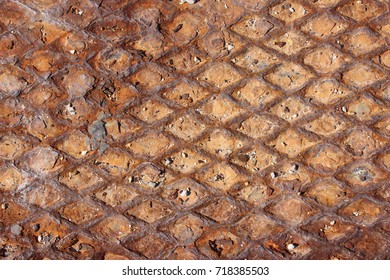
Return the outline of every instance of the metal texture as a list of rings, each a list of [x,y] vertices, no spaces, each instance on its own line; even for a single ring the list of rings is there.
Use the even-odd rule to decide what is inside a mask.
[[[389,91],[390,55],[390,6],[388,0],[313,0],[297,1],[235,0],[164,1],[154,0],[127,1],[123,0],[1,0],[0,13],[0,259],[389,259],[390,137]]]

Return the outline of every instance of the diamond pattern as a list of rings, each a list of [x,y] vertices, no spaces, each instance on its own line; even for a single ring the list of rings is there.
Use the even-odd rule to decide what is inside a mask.
[[[367,28],[358,28],[352,33],[348,35],[341,35],[337,43],[344,49],[352,53],[353,55],[358,56],[371,52],[381,47],[385,44],[382,38]]]
[[[309,71],[297,64],[292,63],[284,63],[276,68],[273,72],[265,76],[268,81],[280,87],[286,91],[295,91],[302,88],[313,76]]]
[[[184,149],[171,155],[163,160],[163,164],[177,172],[180,172],[186,174],[191,173],[202,167],[206,164],[210,162],[209,158],[195,151],[188,149]]]
[[[344,55],[336,49],[330,46],[322,46],[307,54],[304,59],[304,63],[314,68],[317,72],[327,74],[331,73],[337,70],[347,63],[350,62],[350,58]]]
[[[233,98],[239,101],[243,101],[247,102],[252,106],[256,107],[260,107],[265,105],[269,103],[282,96],[281,92],[276,90],[262,81],[254,78],[250,78],[252,79],[247,80],[245,86],[233,92],[232,95]]]
[[[331,36],[334,36],[344,31],[349,25],[344,21],[327,13],[323,13],[311,18],[301,27],[302,31],[310,35],[320,39],[324,39]],[[316,2],[317,3],[320,1]]]
[[[237,171],[228,165],[223,163],[217,163],[196,174],[196,178],[201,181],[207,184],[211,187],[226,192],[230,190],[233,185],[239,182],[244,179]]]
[[[290,157],[295,157],[297,156],[307,149],[315,145],[316,142],[311,140],[306,136],[300,132],[290,129],[282,133],[274,140],[269,143],[270,146],[276,149],[280,152],[287,154]]]
[[[301,32],[293,31],[289,31],[277,37],[270,40],[266,43],[267,46],[276,50],[288,56],[298,54],[302,50],[309,47],[313,46],[314,42],[304,36]]]
[[[293,97],[288,97],[288,98],[284,100],[280,103],[271,108],[271,112],[277,116],[287,121],[292,122],[297,121],[303,118],[308,115],[312,111],[311,107],[307,105],[297,98]]]
[[[285,1],[271,8],[269,12],[271,16],[283,21],[287,24],[300,19],[310,13],[310,9],[308,7],[304,6],[299,3],[295,1]]]
[[[268,53],[260,48],[256,47],[252,47],[244,53],[234,57],[232,61],[235,65],[245,69],[250,72],[257,73],[261,72],[265,70],[271,66],[279,62],[279,59],[274,55]]]
[[[220,129],[214,131],[210,134],[204,140],[200,141],[197,145],[201,148],[205,150],[209,153],[217,156],[222,158],[227,157],[233,152],[240,148],[244,146],[244,142],[236,138],[231,132],[224,130],[218,130]]]
[[[347,3],[337,8],[337,11],[343,15],[351,18],[357,21],[359,21],[366,20],[379,14],[382,12],[382,6],[375,1],[373,0],[355,0]]]
[[[0,161],[0,259],[287,259],[387,259],[390,224],[388,219],[390,155],[388,149],[390,137],[389,111],[390,85],[387,80],[390,55],[386,45],[390,38],[389,5],[386,0],[278,0],[170,1],[80,0],[54,1],[44,0],[0,0]]]
[[[219,63],[213,65],[208,68],[201,74],[197,78],[198,81],[206,82],[215,87],[222,90],[240,80],[241,76],[238,71],[229,64],[225,63]]]
[[[222,122],[222,123],[231,121],[232,120],[244,112],[244,110],[235,103],[226,97],[220,95],[212,98],[210,100],[197,110],[200,114],[205,115],[212,120]]]

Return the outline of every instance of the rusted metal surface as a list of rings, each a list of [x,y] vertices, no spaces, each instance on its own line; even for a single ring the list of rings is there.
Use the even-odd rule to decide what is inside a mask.
[[[0,259],[389,259],[389,177],[390,165],[389,142],[390,4],[385,0],[315,0],[297,1],[235,0],[164,1],[152,0],[129,1],[119,0],[2,0],[0,13]]]

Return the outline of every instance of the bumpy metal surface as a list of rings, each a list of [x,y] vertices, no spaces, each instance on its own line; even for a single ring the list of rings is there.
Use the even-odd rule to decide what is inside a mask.
[[[389,177],[390,165],[389,142],[390,4],[385,0],[313,0],[297,1],[235,0],[164,1],[152,0],[129,1],[119,0],[1,0],[0,8],[0,259],[362,259],[389,259]]]

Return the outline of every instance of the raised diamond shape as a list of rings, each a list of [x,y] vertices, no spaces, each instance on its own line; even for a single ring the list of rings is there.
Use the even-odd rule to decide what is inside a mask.
[[[57,249],[61,251],[71,255],[77,259],[92,259],[95,253],[100,251],[100,247],[98,243],[92,239],[82,234],[77,234],[75,235],[69,235],[62,240],[56,245]]]
[[[66,236],[70,231],[69,227],[60,221],[47,214],[36,218],[35,218],[29,222],[26,230],[28,233],[28,235],[32,237],[36,245],[47,247]]]
[[[173,112],[170,108],[163,103],[158,101],[154,99],[148,99],[139,104],[128,111],[131,115],[145,122],[150,123],[156,122],[164,118]]]
[[[168,252],[168,251],[172,250],[172,244],[167,241],[160,236],[156,235],[152,233],[148,233],[145,237],[145,235],[139,239],[134,241],[132,239],[131,242],[126,245],[128,247],[132,250],[137,252],[149,259],[157,259],[157,256],[164,252]]]
[[[162,163],[166,166],[174,170],[175,171],[187,174],[191,173],[200,168],[204,165],[209,162],[209,158],[204,156],[197,152],[186,148],[182,150],[171,155],[163,160]]]
[[[103,182],[103,179],[94,173],[89,167],[85,166],[80,166],[72,170],[63,172],[58,178],[59,182],[65,185],[69,188],[80,192],[86,189],[96,185]]]
[[[307,163],[311,166],[317,171],[328,172],[334,172],[341,167],[348,163],[352,160],[352,155],[346,153],[336,146],[327,144],[323,144],[325,145],[320,145],[313,149],[307,154],[305,156]]]
[[[371,163],[367,162],[355,162],[345,170],[337,176],[337,177],[346,181],[351,187],[364,190],[369,188],[372,186],[385,181],[388,179],[388,173],[378,168]]]
[[[334,36],[344,31],[348,26],[347,22],[327,13],[323,13],[309,19],[301,28],[302,31],[316,37],[320,39],[324,39],[331,36]]]
[[[93,57],[89,63],[98,71],[107,71],[114,75],[118,76],[128,72],[129,68],[136,65],[137,61],[133,55],[120,48],[109,48],[101,50],[95,57]]]
[[[240,51],[244,45],[239,36],[233,34],[227,30],[219,30],[213,31],[208,33],[204,38],[200,39],[198,43],[200,47],[204,49],[210,56],[215,57],[220,57],[227,56],[233,53]],[[233,28],[236,26],[234,24]]]
[[[316,141],[311,140],[306,136],[300,132],[298,132],[290,128],[289,128],[278,136],[274,141],[269,142],[270,146],[276,149],[280,152],[287,154],[288,156],[292,158],[297,156],[307,149],[315,145]]]
[[[304,194],[305,196],[313,198],[317,202],[329,207],[333,207],[343,201],[347,201],[351,196],[351,192],[347,189],[343,187],[343,185],[334,180],[330,179],[324,179],[326,180],[321,180],[307,190]]]
[[[0,39],[0,57],[2,60],[11,62],[16,61],[16,59],[22,56],[30,47],[30,46],[27,40],[22,37],[20,33],[16,30],[12,30],[15,32],[4,33],[2,27],[0,30],[2,31],[2,35]]]
[[[277,217],[277,218],[282,220],[286,223],[290,225],[297,225],[309,218],[309,217],[314,215],[317,211],[312,207],[308,205],[301,199],[297,197],[289,197],[274,203],[266,207],[266,211]]]
[[[160,195],[162,197],[167,200],[171,201],[176,207],[183,209],[189,209],[195,205],[200,201],[207,196],[207,193],[203,186],[202,186],[191,179],[184,178],[171,184],[164,187]]]
[[[88,96],[89,99],[94,101],[104,108],[107,108],[111,113],[115,113],[121,111],[135,100],[138,95],[137,90],[133,86],[129,86],[121,81],[111,78],[106,78],[101,80],[96,87]]]
[[[208,91],[194,83],[186,80],[181,81],[171,89],[168,89],[162,93],[163,97],[180,105],[184,107],[187,107],[195,104],[199,101],[203,99],[210,94]]]
[[[357,21],[367,20],[368,19],[372,17],[377,16],[383,11],[383,6],[377,3],[376,1],[372,0],[351,0],[353,1],[349,1],[345,4],[337,8],[337,11],[343,15],[351,18]]]
[[[235,193],[234,196],[246,201],[247,202],[252,205],[257,206],[255,207],[261,206],[269,202],[275,195],[277,193],[275,189],[270,188],[270,187],[265,185],[262,183],[255,183],[252,185],[245,186]]]
[[[255,172],[256,173],[265,169],[277,163],[277,156],[273,154],[265,148],[259,146],[255,146],[255,147],[248,151],[238,153],[232,157],[231,162],[245,168],[251,172]]]
[[[66,162],[63,156],[55,150],[51,148],[36,147],[36,148],[32,150],[25,155],[25,159],[21,160],[20,165],[28,169],[37,174],[45,176],[50,174],[54,174],[63,168]]]
[[[370,98],[369,98],[365,96],[361,96],[360,98],[354,101],[349,103],[345,106],[346,110],[345,114],[350,116],[354,116],[356,118],[361,121],[368,121],[372,120],[377,116],[385,112],[386,111],[383,104],[379,104]]]
[[[30,74],[19,68],[15,66],[8,65],[4,65],[0,67],[0,92],[2,96],[15,96],[19,94],[23,90],[29,86],[34,82],[34,77]]]
[[[310,122],[303,126],[306,130],[310,131],[323,136],[327,137],[339,132],[343,131],[347,128],[348,124],[342,119],[336,115],[329,113],[325,113],[327,114],[323,114],[318,118]]]
[[[302,187],[314,180],[317,176],[310,171],[310,170],[300,163],[295,162],[286,160],[271,169],[272,170],[267,177],[272,185],[277,186],[280,188],[292,190],[296,190],[300,191]]]
[[[130,137],[140,131],[141,125],[137,123],[133,120],[132,119],[124,118],[121,116],[117,116],[115,117],[110,117],[105,119],[104,122],[104,127],[106,131],[108,136],[113,138],[114,140],[119,141],[127,140]]]
[[[388,82],[388,83],[380,85],[378,90],[373,91],[373,94],[381,99],[382,99],[389,102],[390,100],[390,82]]]
[[[385,145],[386,141],[378,135],[369,130],[365,128],[360,127],[356,127],[348,134],[342,142],[346,150],[356,156],[362,156],[366,157],[368,156],[380,148]]]
[[[170,123],[166,126],[166,130],[168,131],[175,136],[180,138],[186,141],[190,141],[193,140],[203,133],[203,132],[206,128],[206,127],[197,116],[187,114],[183,116],[178,118]]]
[[[243,36],[247,37],[253,40],[258,40],[263,38],[270,32],[275,28],[275,24],[270,21],[259,15],[250,15],[252,16],[247,16],[243,18],[240,22],[237,23],[232,26],[232,30],[238,33]]]
[[[161,133],[156,132],[152,131],[147,133],[139,138],[125,145],[132,152],[137,155],[149,158],[153,158],[162,153],[163,153],[173,146],[173,143],[166,136]]]
[[[269,14],[274,17],[287,23],[287,24],[300,19],[305,16],[308,15],[311,11],[308,7],[304,6],[297,2],[293,1],[285,1],[275,6],[270,9]]]
[[[335,217],[331,217],[325,216],[320,219],[312,221],[307,225],[302,226],[303,229],[314,234],[326,239],[326,240],[331,241],[339,240],[351,235],[355,232],[356,228],[355,226],[349,223],[346,223],[339,219]]]
[[[338,211],[340,215],[346,216],[358,223],[364,225],[370,225],[377,221],[377,220],[386,213],[383,207],[372,201],[364,198],[360,198],[346,206],[342,208]]]
[[[90,230],[95,233],[100,237],[109,241],[117,243],[122,239],[129,235],[129,234],[138,230],[137,226],[133,225],[124,217],[120,215],[113,215],[102,220]]]
[[[339,84],[336,80],[332,79],[328,79],[324,78],[326,79],[321,79],[316,81],[311,85],[307,88],[305,96],[306,97],[317,102],[325,104],[331,104],[336,102],[343,98],[347,97],[352,93],[345,85]]]
[[[63,201],[66,197],[66,192],[61,189],[53,184],[38,184],[40,185],[35,186],[29,190],[26,194],[26,200],[31,204],[42,208],[46,208],[51,207],[57,203]]]
[[[127,210],[126,214],[133,216],[138,219],[142,220],[148,223],[153,223],[164,218],[173,212],[171,211],[168,206],[156,200],[145,200]]]
[[[68,2],[66,8],[67,11],[63,14],[62,18],[66,21],[81,28],[83,28],[89,25],[91,21],[99,15],[98,9],[93,1],[89,0],[74,0]]]
[[[29,211],[20,205],[11,201],[3,201],[0,205],[0,220],[1,220],[3,224],[9,225],[18,223],[19,221],[23,220],[30,214]]]
[[[279,59],[275,55],[271,54],[256,46],[252,46],[245,52],[234,57],[232,61],[235,65],[243,68],[250,72],[255,73],[259,73],[267,69],[271,66],[279,62]]]
[[[349,85],[359,88],[361,88],[372,85],[374,83],[382,79],[387,78],[383,71],[368,65],[364,64],[360,62],[360,63],[355,64],[351,67],[345,72],[343,73],[342,77],[343,81]]]
[[[385,43],[381,36],[375,34],[369,29],[365,27],[355,29],[352,33],[348,34],[344,34],[340,36],[337,42],[341,47],[342,49],[350,52],[356,56],[360,56],[373,51],[385,45]]]
[[[21,93],[20,97],[29,101],[34,107],[39,108],[45,107],[49,109],[52,109],[59,105],[60,103],[68,97],[67,94],[57,88],[52,84],[42,83],[33,88],[27,92]]]
[[[264,115],[257,115],[257,114],[252,116],[241,122],[238,126],[237,130],[242,133],[250,137],[258,139],[266,139],[270,137],[274,134],[279,131],[280,127],[279,123],[271,117]]]
[[[384,136],[390,138],[390,117],[386,117],[382,119],[375,123],[374,127],[378,129]]]
[[[275,235],[281,232],[284,229],[274,221],[266,216],[262,214],[250,214],[238,222],[237,226],[237,230],[239,234],[244,236],[252,240],[258,240],[267,237]]]
[[[46,48],[37,50],[36,50],[31,53],[27,54],[21,61],[21,65],[24,69],[29,68],[33,69],[35,72],[43,78],[46,79],[51,75],[61,69],[62,63],[66,63],[66,59],[57,52],[53,52]],[[82,78],[77,81],[80,82],[80,86],[84,86],[83,85],[84,80]],[[72,89],[76,91],[75,87]]]
[[[158,59],[168,50],[168,46],[164,42],[164,36],[155,28],[149,28],[147,33],[137,37],[132,38],[128,41],[126,41],[125,45],[126,49],[131,50],[136,50],[140,51],[147,60]],[[148,20],[150,19],[145,19]]]
[[[146,90],[152,90],[156,89],[169,82],[173,81],[173,76],[156,64],[148,63],[147,65],[138,71],[125,79],[138,88],[138,87],[142,88]]]
[[[390,14],[387,13],[382,16],[378,17],[373,20],[373,24],[372,28],[383,36],[388,39],[390,38]]]
[[[73,131],[57,142],[55,146],[57,149],[61,150],[75,158],[83,158],[89,155],[92,150],[92,143],[91,139],[80,131],[76,130],[77,131]]]
[[[185,13],[181,13],[174,18],[172,22],[164,25],[163,28],[167,34],[171,37],[176,44],[181,45],[186,45],[190,42],[197,37],[202,37],[207,31],[207,25],[202,24],[200,20],[192,14],[188,12],[183,12]]]
[[[87,100],[83,97],[79,97],[81,98],[74,99],[66,103],[59,107],[57,115],[63,119],[69,121],[72,125],[77,126],[83,126],[92,121],[99,112],[99,111],[93,103]]]
[[[223,223],[228,222],[235,218],[240,212],[239,208],[235,205],[225,198],[220,198],[207,204],[198,209],[197,212],[213,220],[218,223]]]
[[[131,175],[128,179],[131,183],[145,190],[156,191],[158,187],[160,187],[166,183],[170,183],[171,177],[164,169],[152,163],[144,162],[133,171]]]
[[[241,76],[237,70],[228,63],[217,63],[209,67],[202,73],[197,77],[197,80],[208,83],[220,90],[222,90],[231,85],[237,82],[241,79]]]
[[[63,133],[64,133],[67,127],[63,124],[58,122],[58,121],[53,119],[49,114],[45,113],[38,113],[33,117],[32,117],[31,121],[27,129],[30,134],[41,140],[47,139],[47,140],[55,138],[59,136]]]
[[[234,99],[241,101],[246,101],[251,105],[255,107],[260,107],[265,105],[269,103],[282,96],[281,92],[276,90],[267,84],[263,81],[255,78],[251,78],[246,81],[245,86],[235,91],[231,94]]]
[[[120,206],[125,203],[131,202],[134,198],[138,196],[136,192],[132,187],[128,186],[120,185],[116,184],[112,184],[105,188],[97,192],[96,191],[95,197],[112,207]]]
[[[215,155],[222,158],[228,157],[231,153],[240,148],[244,145],[244,142],[236,137],[229,131],[220,129],[216,129],[211,133],[204,139],[197,143],[198,147],[202,148],[211,154]]]
[[[71,67],[70,69],[62,71],[53,77],[54,80],[57,86],[63,87],[70,96],[75,97],[82,97],[95,86],[96,79],[88,68],[84,67]]]
[[[359,259],[370,260],[374,260],[385,259],[388,254],[388,246],[387,244],[388,238],[383,236],[380,231],[369,229],[363,228],[354,237],[344,244],[345,248],[354,253]]]
[[[309,114],[313,111],[311,106],[307,105],[298,98],[296,97],[288,97],[288,98],[275,105],[275,106],[271,108],[271,112],[277,116],[285,120],[290,122],[294,122],[299,120],[303,118]]]
[[[280,87],[286,91],[295,91],[302,88],[310,79],[314,77],[312,73],[305,69],[300,66],[300,65],[289,62],[285,62],[270,73],[265,76],[266,79],[272,83]]]
[[[136,22],[123,17],[119,17],[113,14],[108,14],[110,15],[104,17],[100,16],[98,20],[94,21],[93,23],[88,26],[87,30],[103,38],[102,39],[112,43],[116,43],[126,37],[134,38],[135,36],[139,35],[140,31],[140,25]]]
[[[31,148],[32,145],[28,142],[28,138],[22,135],[8,134],[2,134],[4,135],[0,135],[0,158],[2,159],[9,160],[13,160],[15,159]]]
[[[310,39],[306,38],[303,33],[295,30],[291,30],[275,38],[270,39],[266,43],[267,46],[276,50],[288,56],[297,54],[298,53],[305,48],[309,48],[309,47],[313,46],[314,42]]]
[[[208,62],[209,58],[194,47],[190,47],[171,55],[165,56],[159,60],[161,62],[168,66],[172,70],[176,72],[189,73],[194,73],[198,69]]]
[[[317,248],[324,249],[319,242],[310,238],[305,235],[300,234],[294,231],[289,231],[280,235],[272,236],[264,243],[264,247],[268,249],[273,251],[273,253],[280,257],[285,259],[287,258],[298,259],[307,258],[311,252]]]
[[[81,201],[75,201],[63,207],[58,211],[61,216],[69,221],[78,225],[85,223],[91,220],[96,219],[102,216],[103,212],[98,208]]]
[[[201,253],[212,259],[233,259],[238,257],[245,249],[247,244],[239,237],[233,234],[230,230],[223,228],[218,228],[220,229],[209,231],[196,240],[196,246]]]
[[[195,174],[195,177],[199,180],[209,185],[213,188],[215,188],[228,193],[232,186],[244,179],[244,177],[234,169],[230,166],[224,163],[218,162],[217,163],[209,167],[205,170],[202,170]]]
[[[202,235],[203,231],[204,233],[205,226],[202,220],[198,217],[191,214],[186,215],[182,216],[169,226],[169,231],[172,235],[175,238],[181,243],[185,244],[193,242]]]
[[[323,45],[305,55],[304,59],[304,63],[314,68],[318,72],[324,74],[328,74],[334,72],[340,68],[345,64],[351,61],[349,57],[343,54],[335,48],[329,45]]]
[[[197,110],[200,114],[205,115],[212,120],[223,122],[228,122],[232,120],[244,112],[242,108],[228,98],[221,95],[213,96],[210,100]]]
[[[379,64],[387,67],[390,68],[390,50],[388,50],[379,55],[375,58],[374,59],[375,62]]]
[[[103,154],[96,158],[94,162],[96,166],[113,176],[122,176],[127,173],[129,169],[134,167],[137,163],[137,161],[131,157],[124,151],[111,149],[107,149]]]

